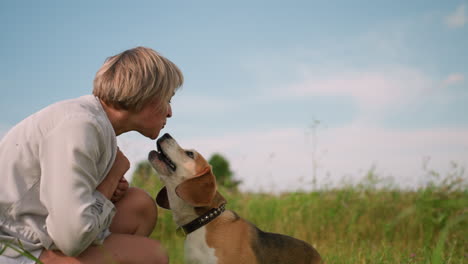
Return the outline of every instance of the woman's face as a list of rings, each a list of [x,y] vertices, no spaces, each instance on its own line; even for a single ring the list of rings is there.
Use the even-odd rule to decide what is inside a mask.
[[[129,121],[132,125],[133,130],[134,130],[149,138],[153,139],[157,138],[160,132],[165,126],[168,118],[172,117],[172,111],[170,101],[159,104],[157,98],[151,101],[138,112],[131,113]]]

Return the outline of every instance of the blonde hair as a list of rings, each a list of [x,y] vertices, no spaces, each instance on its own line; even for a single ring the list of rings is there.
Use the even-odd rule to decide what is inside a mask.
[[[106,60],[95,76],[93,94],[105,102],[117,108],[132,111],[139,111],[150,101],[156,100],[159,107],[163,107],[168,102],[175,92],[183,83],[183,75],[179,68],[173,63],[152,49],[144,47],[136,47],[106,59]]]

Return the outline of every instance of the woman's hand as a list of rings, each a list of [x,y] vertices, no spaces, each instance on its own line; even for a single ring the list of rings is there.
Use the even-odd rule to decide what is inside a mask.
[[[113,165],[103,181],[98,185],[96,189],[100,192],[107,198],[111,201],[114,197],[114,193],[115,195],[118,189],[119,191],[119,186],[122,185],[121,188],[128,189],[128,183],[123,177],[130,167],[130,163],[126,156],[118,148],[114,164]],[[116,198],[120,200],[125,192],[122,193],[122,190],[120,190]],[[123,178],[124,182],[121,182]],[[125,188],[125,184],[127,187]]]
[[[118,185],[111,199],[112,202],[115,203],[121,200],[122,198],[126,193],[129,187],[129,184],[127,180],[123,177],[122,177],[118,184]]]

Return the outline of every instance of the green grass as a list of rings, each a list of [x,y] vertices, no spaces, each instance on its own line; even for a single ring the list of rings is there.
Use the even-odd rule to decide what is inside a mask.
[[[308,242],[318,249],[326,263],[423,263],[427,264],[450,263],[468,263],[468,193],[463,175],[454,177],[449,175],[444,180],[430,183],[424,187],[414,191],[407,191],[384,187],[376,188],[377,184],[366,182],[356,185],[310,192],[297,192],[278,195],[230,192],[224,189],[219,190],[228,200],[227,208],[233,210],[265,231],[287,234]],[[177,236],[170,211],[160,209],[158,223],[151,237],[161,241],[167,249],[172,263],[183,263],[183,245],[184,239]],[[138,170],[133,185],[146,188],[154,197],[161,185],[154,172]]]
[[[36,261],[37,264],[43,264],[40,260],[33,256],[29,251],[25,250],[20,240],[16,241],[18,242],[12,243],[5,241],[0,241],[0,255],[1,255],[9,248],[25,257],[30,259]]]
[[[426,186],[414,191],[400,190],[393,187],[377,187],[379,182],[374,175],[368,175],[367,180],[357,185],[350,185],[335,189],[327,189],[309,192],[296,192],[277,195],[257,193],[247,193],[233,192],[220,187],[220,191],[228,201],[227,208],[233,210],[265,231],[274,232],[290,235],[308,242],[319,251],[326,263],[414,263],[435,264],[468,263],[468,192],[464,171],[456,168],[455,172],[439,180],[439,175],[432,173],[436,180],[429,182]],[[174,222],[170,211],[160,209],[157,225],[151,237],[160,241],[167,249],[172,264],[183,264],[184,239],[176,235]],[[161,183],[151,168],[143,163],[136,171],[132,185],[146,189],[154,197],[161,187]],[[0,246],[0,254],[5,250],[4,246],[12,247],[26,256],[34,258],[20,248],[3,242]]]

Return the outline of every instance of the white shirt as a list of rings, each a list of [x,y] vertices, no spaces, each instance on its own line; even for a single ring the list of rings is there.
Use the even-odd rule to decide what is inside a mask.
[[[115,208],[112,202],[105,198],[96,188],[108,173],[115,159],[117,149],[116,136],[112,126],[98,99],[91,95],[56,103],[30,116],[11,129],[0,141],[0,241],[6,241],[17,244],[18,238],[26,251],[30,251],[42,248],[57,249],[70,256],[77,256],[93,243],[102,243],[104,238],[98,236],[108,228],[115,213]],[[7,248],[3,255],[14,257],[19,253]],[[0,253],[3,246],[0,242]]]

